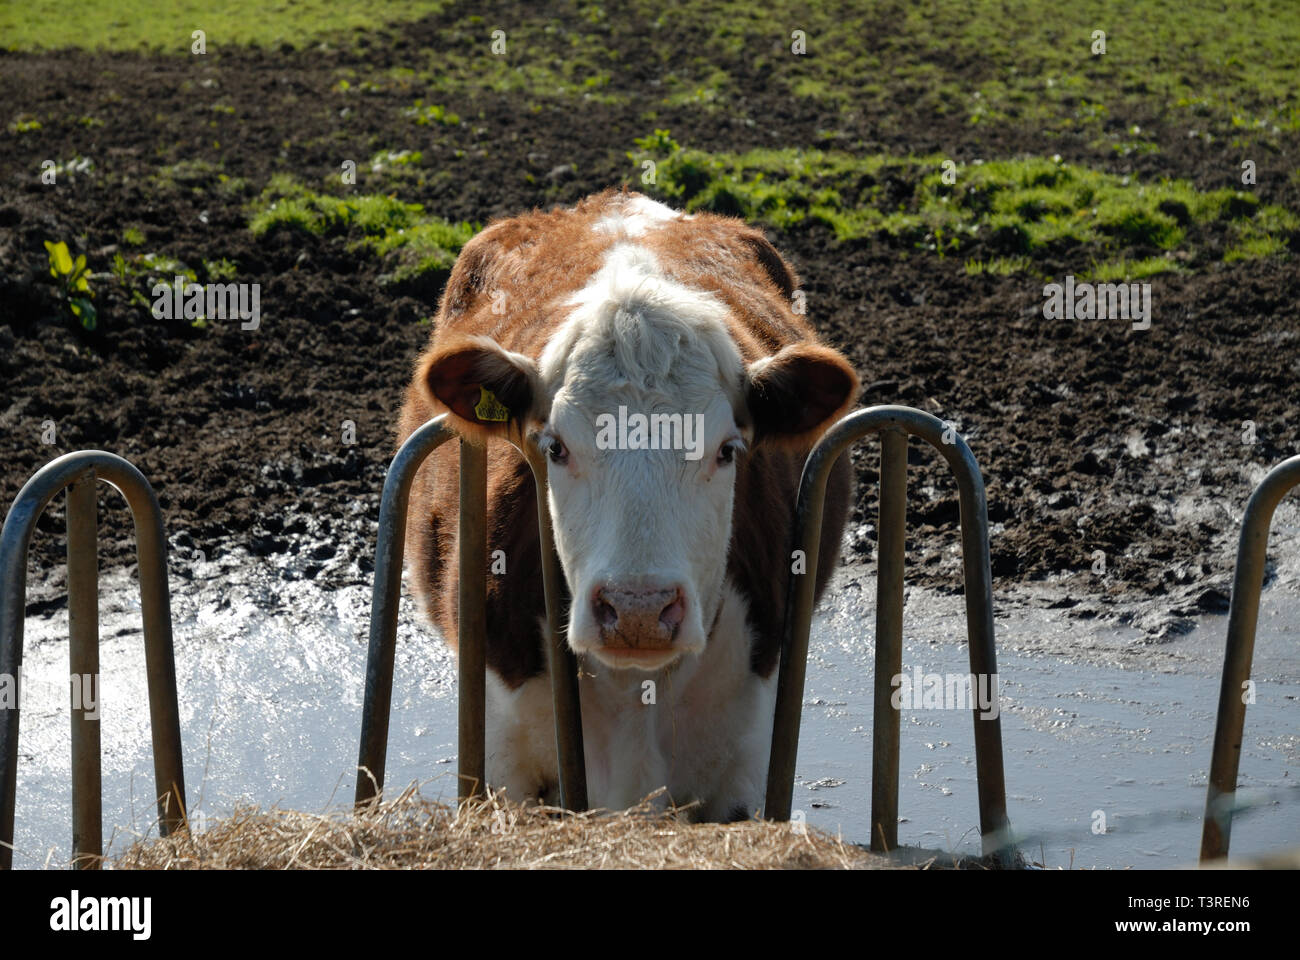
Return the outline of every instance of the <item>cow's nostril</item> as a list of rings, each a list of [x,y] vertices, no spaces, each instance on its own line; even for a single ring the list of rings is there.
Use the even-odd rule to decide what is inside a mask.
[[[674,632],[684,619],[684,605],[682,596],[679,594],[663,609],[659,616],[659,622]]]
[[[613,606],[598,596],[595,601],[595,613],[598,624],[604,629],[612,630],[618,622],[618,615]]]

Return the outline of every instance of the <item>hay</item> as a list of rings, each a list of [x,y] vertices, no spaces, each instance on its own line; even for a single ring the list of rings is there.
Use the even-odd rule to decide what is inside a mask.
[[[320,814],[274,809],[240,808],[229,819],[213,822],[202,832],[137,842],[104,864],[110,869],[866,869],[898,866],[888,859],[809,827],[798,830],[791,824],[755,820],[731,824],[690,824],[678,810],[659,811],[653,806],[654,794],[636,808],[621,812],[596,811],[578,814],[551,807],[517,805],[498,794],[468,801],[458,808],[424,798],[414,785],[394,799],[355,810],[348,808]]]

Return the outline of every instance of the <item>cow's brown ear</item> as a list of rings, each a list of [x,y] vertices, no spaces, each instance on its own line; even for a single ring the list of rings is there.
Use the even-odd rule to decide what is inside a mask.
[[[747,405],[754,424],[756,440],[767,439],[797,445],[805,445],[812,442],[832,423],[848,412],[856,400],[859,388],[858,377],[849,362],[835,350],[815,343],[802,342],[789,345],[774,355],[757,361],[748,367],[746,390]]]
[[[417,383],[422,384],[436,407],[447,408],[457,419],[456,428],[463,434],[482,438],[506,431],[512,423],[519,423],[529,414],[539,393],[537,367],[530,358],[506,350],[488,337],[471,337],[452,344],[433,347],[420,359],[416,375]]]

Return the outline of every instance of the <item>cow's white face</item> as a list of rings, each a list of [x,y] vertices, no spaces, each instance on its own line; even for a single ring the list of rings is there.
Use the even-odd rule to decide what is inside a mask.
[[[715,364],[712,390],[696,388],[670,398],[658,392],[610,389],[595,381],[568,383],[557,392],[539,442],[547,454],[550,505],[557,548],[572,594],[569,641],[575,651],[589,653],[609,666],[657,669],[685,654],[701,652],[719,607],[730,539],[735,476],[746,446],[729,398],[718,383]]]
[[[737,410],[743,412],[744,366],[726,330],[724,310],[715,300],[658,278],[635,248],[624,246],[572,301],[569,321],[541,358],[540,374],[551,403],[538,439],[548,458],[550,505],[557,549],[572,593],[569,645],[611,666],[656,670],[684,655],[701,652],[720,605],[730,539],[736,471],[752,433],[737,423]]]
[[[556,545],[572,596],[568,638],[571,647],[615,668],[657,670],[704,649],[721,604],[730,540],[737,471],[747,469],[747,447],[767,436],[807,438],[850,404],[858,382],[849,364],[835,352],[814,343],[795,343],[746,367],[730,333],[726,308],[715,298],[664,279],[650,255],[631,245],[616,246],[593,280],[563,306],[570,312],[537,360],[505,350],[487,337],[467,337],[426,356],[422,376],[433,396],[460,418],[461,427],[472,434],[533,433],[548,458],[548,496]]]

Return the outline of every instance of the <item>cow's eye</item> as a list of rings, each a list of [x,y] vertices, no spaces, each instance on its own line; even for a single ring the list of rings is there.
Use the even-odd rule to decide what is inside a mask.
[[[739,441],[728,441],[721,446],[718,452],[717,459],[719,465],[732,464],[740,446]]]
[[[568,450],[560,439],[554,437],[551,441],[547,449],[548,455],[551,461],[557,464],[562,464],[566,462],[568,458]]]

